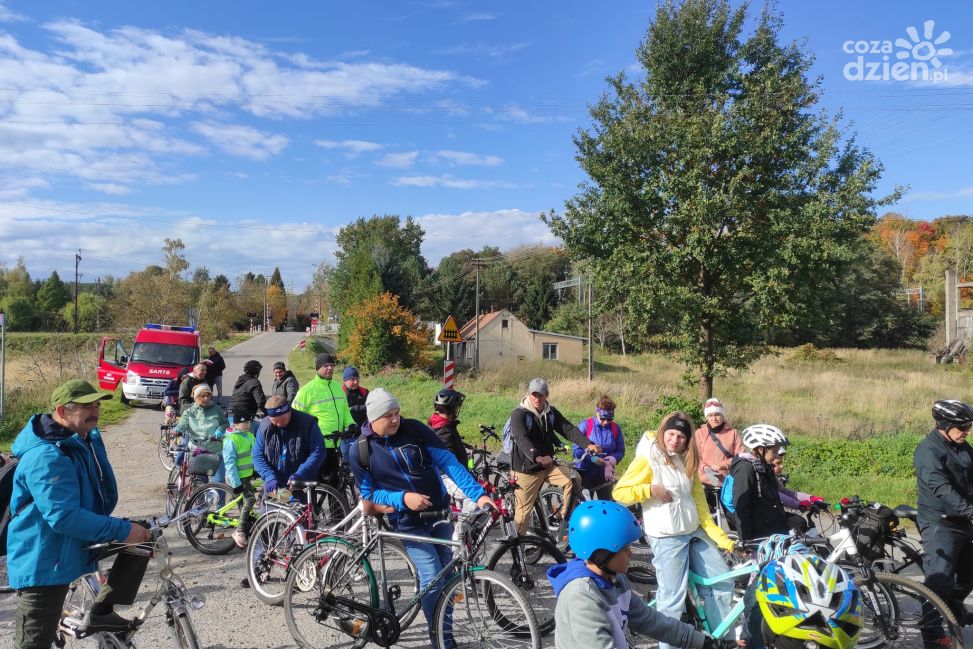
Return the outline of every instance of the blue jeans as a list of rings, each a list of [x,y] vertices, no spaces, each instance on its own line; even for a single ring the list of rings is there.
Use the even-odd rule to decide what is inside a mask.
[[[689,569],[699,576],[714,577],[729,571],[718,549],[700,528],[691,533],[669,537],[647,537],[654,555],[652,561],[657,576],[656,611],[678,620],[685,610]],[[710,629],[715,629],[732,608],[732,580],[709,587],[698,585],[698,591],[703,600],[704,609]],[[671,645],[659,643],[660,649],[670,649]]]
[[[404,540],[402,542],[408,555],[416,566],[420,585],[420,589],[424,588],[452,558],[452,550],[450,546]],[[421,606],[427,621],[429,635],[434,647],[435,643],[433,627],[433,618],[437,602],[442,590],[444,580],[442,579],[421,598]],[[437,521],[429,524],[425,529],[408,530],[407,533],[447,540],[451,540],[453,531],[452,525],[444,521]]]

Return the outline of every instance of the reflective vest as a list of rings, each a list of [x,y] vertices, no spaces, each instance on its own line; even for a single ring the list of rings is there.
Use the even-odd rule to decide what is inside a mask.
[[[230,440],[233,445],[236,456],[236,467],[239,477],[243,479],[251,477],[254,473],[252,461],[252,450],[255,439],[253,433],[249,431],[234,431],[230,436]]]

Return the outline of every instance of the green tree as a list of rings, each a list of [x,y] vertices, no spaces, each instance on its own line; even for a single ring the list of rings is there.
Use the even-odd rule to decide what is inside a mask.
[[[355,326],[354,316],[351,312],[354,307],[370,299],[383,293],[382,278],[371,254],[363,247],[354,250],[339,263],[333,275],[333,281],[329,286],[328,300],[339,312],[339,346],[347,345],[349,335]]]
[[[51,274],[44,282],[37,292],[37,301],[39,309],[43,311],[52,312],[56,313],[68,302],[72,299],[71,294],[55,270]]]
[[[550,317],[556,305],[556,298],[553,287],[553,278],[545,275],[531,277],[526,283],[522,301],[518,308],[517,317],[532,329],[540,329]]]
[[[98,294],[87,292],[81,292],[78,297],[78,316],[79,331],[92,332],[110,330],[108,300]],[[59,313],[64,322],[72,323],[74,316],[74,302],[70,301],[64,305]]]
[[[712,394],[714,377],[727,368],[744,368],[766,351],[766,331],[787,326],[814,304],[803,300],[849,256],[856,241],[874,224],[876,207],[891,201],[872,197],[882,169],[872,155],[844,139],[837,120],[815,112],[820,83],[806,78],[812,61],[797,44],[779,44],[780,19],[768,9],[755,20],[753,33],[744,39],[747,6],[734,10],[726,0],[688,0],[678,5],[668,2],[660,6],[636,55],[645,77],[631,81],[622,73],[609,80],[609,90],[590,110],[594,125],[590,131],[580,130],[575,139],[579,162],[590,178],[567,204],[564,215],[550,214],[545,220],[576,257],[591,261],[605,290],[598,298],[602,305],[625,304],[629,321],[645,334],[655,321],[662,324],[661,342],[685,364],[707,397]]]
[[[15,266],[11,269],[5,270],[2,284],[4,289],[2,296],[10,298],[18,297],[33,300],[35,296],[35,287],[26,268],[24,258],[19,257]]]
[[[0,302],[0,311],[4,312],[7,319],[7,326],[10,331],[30,331],[36,329],[38,324],[40,315],[33,300],[24,296],[9,295]]]

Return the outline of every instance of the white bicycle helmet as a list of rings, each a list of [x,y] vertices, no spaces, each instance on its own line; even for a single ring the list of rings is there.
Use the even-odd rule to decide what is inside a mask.
[[[781,430],[771,425],[763,424],[756,424],[745,429],[742,434],[742,440],[745,446],[752,450],[759,447],[767,448],[773,446],[779,445],[783,446],[788,444],[788,440]]]

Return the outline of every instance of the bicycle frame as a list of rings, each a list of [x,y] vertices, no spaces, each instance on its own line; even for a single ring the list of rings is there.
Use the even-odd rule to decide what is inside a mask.
[[[706,617],[702,599],[698,591],[699,586],[709,587],[726,582],[732,583],[736,578],[757,573],[760,568],[758,564],[752,560],[728,572],[712,577],[703,577],[690,570],[688,574],[688,584],[690,599],[701,622],[705,631],[716,638],[722,638],[729,630],[735,626],[743,612],[745,604],[742,598],[736,602],[727,615],[715,629],[711,629],[709,622]]]

